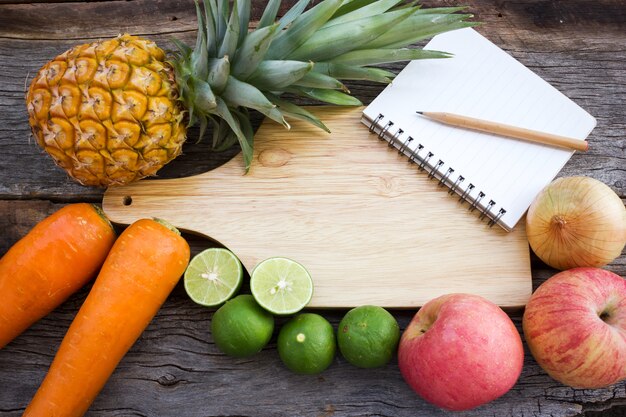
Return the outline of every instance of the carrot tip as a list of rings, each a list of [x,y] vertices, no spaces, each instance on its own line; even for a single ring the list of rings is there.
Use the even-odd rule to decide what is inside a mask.
[[[153,218],[153,222],[154,221],[164,226],[173,232],[180,236],[181,234],[179,230],[170,223],[162,219],[158,218]]]
[[[108,224],[110,228],[114,230],[114,228],[112,224],[106,215],[101,207],[95,204],[91,204],[91,205],[99,216]]]

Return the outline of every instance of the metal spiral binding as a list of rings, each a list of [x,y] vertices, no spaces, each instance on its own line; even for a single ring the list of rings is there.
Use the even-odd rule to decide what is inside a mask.
[[[468,201],[467,197],[475,187],[472,183],[470,183],[460,197],[459,202],[463,202]]]
[[[485,209],[486,210],[482,210],[480,217],[479,215],[479,220],[481,220],[485,218],[493,207],[496,204],[494,200],[490,200],[488,204]]]
[[[506,210],[501,208],[496,216],[489,221],[488,226],[491,227],[496,224],[497,224],[500,219],[506,212]]]
[[[413,140],[413,137],[409,136],[408,136],[407,140],[402,143],[398,150],[399,155],[400,154],[404,154],[409,145]]]
[[[454,171],[454,169],[449,167],[445,175],[442,176],[438,184],[440,187],[445,185],[449,177]]]
[[[440,167],[445,164],[444,163],[441,159],[439,160],[438,160],[437,164],[433,165],[433,166],[429,173],[428,178],[430,179],[434,178],[436,173],[438,172]]]
[[[462,175],[459,175],[453,185],[450,187],[449,194],[452,195],[456,192],[456,190],[458,187],[465,179]]]
[[[369,128],[369,132],[371,133],[375,133],[374,132],[375,127],[377,127],[378,123],[384,116],[381,112],[372,122]]]
[[[481,212],[479,219],[489,218],[488,226],[491,227],[499,222],[507,211],[501,207],[496,215],[492,210],[496,207],[496,202],[492,199],[484,208],[479,204],[487,196],[483,191],[479,191],[476,197],[472,197],[472,192],[476,188],[474,184],[470,183],[461,191],[461,185],[467,179],[463,176],[459,174],[453,182],[449,179],[455,171],[453,167],[448,167],[445,171],[441,168],[446,164],[443,160],[439,159],[436,163],[431,166],[429,162],[435,155],[429,151],[424,155],[420,155],[421,151],[424,150],[424,146],[420,143],[413,149],[409,148],[414,139],[411,135],[404,140],[400,140],[405,131],[399,127],[392,135],[390,130],[394,125],[394,121],[388,121],[383,125],[384,114],[380,113],[372,122],[368,130],[372,133],[376,133],[376,128],[380,129],[377,135],[380,140],[387,140],[390,148],[397,147],[399,153],[407,155],[409,163],[416,163],[420,171],[428,170],[428,179],[438,179],[438,186],[442,186],[447,185],[449,189],[448,193],[452,195],[456,193],[460,195],[459,202],[467,202],[471,204],[468,209],[471,213],[477,209]]]
[[[472,203],[470,204],[469,211],[471,212],[475,210],[478,206],[480,202],[485,196],[485,194],[481,191],[480,193],[479,191],[478,197],[474,199]]]
[[[381,131],[379,132],[378,137],[381,140],[385,140],[385,135],[389,129],[389,128],[393,126],[394,123],[390,121],[389,121]]]
[[[414,162],[419,159],[418,154],[419,156],[419,152],[423,149],[423,145],[419,144],[418,145],[412,152],[409,157],[409,162]]]
[[[418,169],[421,171],[423,171],[428,162],[434,154],[432,152],[428,152],[425,158],[422,159],[418,165]]]
[[[403,130],[402,129],[398,129],[394,135],[393,135],[389,141],[388,146],[390,148],[392,148],[395,144],[398,138],[403,134]]]

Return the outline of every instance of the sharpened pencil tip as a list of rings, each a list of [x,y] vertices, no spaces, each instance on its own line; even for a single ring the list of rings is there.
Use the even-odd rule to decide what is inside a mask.
[[[423,112],[421,111],[417,111],[415,112],[421,115],[423,115]]]

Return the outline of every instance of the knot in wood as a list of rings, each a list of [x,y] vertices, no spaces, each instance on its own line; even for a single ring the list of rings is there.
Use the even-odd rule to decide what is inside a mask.
[[[173,386],[179,383],[180,381],[177,377],[169,373],[166,374],[161,376],[157,379],[157,382],[162,386],[164,386],[168,387]]]
[[[285,165],[291,158],[291,153],[281,148],[273,148],[264,150],[259,154],[258,159],[260,163],[264,166],[269,167],[279,167]]]
[[[400,195],[398,180],[394,177],[381,176],[377,178],[376,185],[380,195],[388,197],[395,197]]]

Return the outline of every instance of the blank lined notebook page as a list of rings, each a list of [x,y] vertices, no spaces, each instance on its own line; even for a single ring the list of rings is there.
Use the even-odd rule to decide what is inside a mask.
[[[596,125],[595,119],[584,110],[530,70],[471,28],[466,28],[436,36],[425,48],[453,53],[453,58],[412,61],[376,99],[364,110],[363,122],[368,125],[380,115],[375,132],[383,131],[387,140],[393,140],[396,147],[401,148],[410,135],[413,139],[403,151],[410,156],[420,144],[424,147],[419,153],[422,157],[432,153],[425,165],[447,184],[470,201],[477,201],[481,210],[489,209],[489,214],[493,219],[503,209],[504,213],[498,217],[498,224],[510,231],[521,218],[538,192],[551,182],[572,155],[573,151],[488,134],[445,125],[418,115],[416,111],[453,113],[584,140]]]

